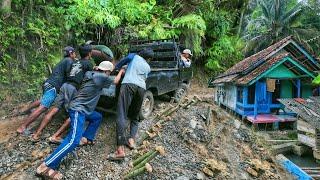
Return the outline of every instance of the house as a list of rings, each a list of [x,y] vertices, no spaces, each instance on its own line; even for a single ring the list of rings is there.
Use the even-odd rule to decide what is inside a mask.
[[[297,123],[298,141],[303,144],[311,148],[312,148],[313,152],[314,158],[318,160],[320,159],[320,97],[318,96],[316,97],[305,98],[283,99],[279,99],[279,100],[285,107],[293,112],[297,113],[298,117]]]
[[[320,69],[320,62],[315,58],[300,44],[295,41],[293,37],[289,36],[261,51],[239,62],[222,74],[216,77],[209,82],[209,87],[215,87],[214,96],[215,102],[220,105],[232,110],[244,118],[246,118],[253,123],[262,123],[288,121],[294,121],[295,119],[292,113],[283,111],[283,106],[276,100],[280,98],[289,98],[308,97],[312,95],[314,87],[311,84],[312,79],[314,79]]]

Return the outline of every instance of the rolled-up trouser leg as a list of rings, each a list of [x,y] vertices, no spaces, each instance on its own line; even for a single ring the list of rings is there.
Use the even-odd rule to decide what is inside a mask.
[[[128,110],[133,98],[133,94],[132,87],[131,88],[130,84],[122,84],[121,87],[118,99],[117,112],[117,144],[118,146],[125,145],[126,143],[126,138],[125,133],[126,129],[127,119]]]
[[[89,123],[84,133],[83,132],[83,137],[86,137],[88,140],[93,141],[95,139],[96,133],[101,123],[102,119],[102,115],[99,113],[95,111],[88,115],[85,116],[87,122],[88,120],[89,122]]]
[[[83,132],[83,127],[85,118],[85,114],[76,111],[70,110],[69,109],[69,114],[71,121],[71,128],[67,136],[63,141],[51,155],[45,160],[45,164],[49,167],[53,169],[57,169],[61,161],[66,155],[77,147],[81,139]]]
[[[136,86],[135,93],[131,104],[129,108],[128,116],[130,120],[130,138],[135,138],[137,133],[140,120],[140,112],[143,101],[143,98],[145,93],[145,89],[144,89],[140,87]]]

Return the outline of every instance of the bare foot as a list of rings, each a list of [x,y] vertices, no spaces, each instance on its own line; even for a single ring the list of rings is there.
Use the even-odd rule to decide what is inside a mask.
[[[22,134],[26,129],[26,127],[22,126],[21,126],[15,131],[18,133]]]
[[[133,138],[129,138],[128,140],[128,144],[126,145],[130,148],[128,149],[132,149],[131,150],[136,148],[135,140]]]
[[[32,137],[32,139],[38,141],[40,138],[41,137],[37,134],[33,134]]]

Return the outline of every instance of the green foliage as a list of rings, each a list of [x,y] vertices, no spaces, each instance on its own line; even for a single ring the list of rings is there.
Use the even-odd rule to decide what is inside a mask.
[[[200,55],[204,52],[203,51],[201,47],[201,38],[203,38],[205,34],[206,28],[206,24],[202,17],[198,15],[193,14],[189,14],[189,15],[184,16],[174,19],[172,23],[174,27],[178,28],[178,34],[182,34],[185,38],[185,46],[190,48],[193,49],[193,50],[196,55]]]
[[[219,1],[205,0],[201,1],[193,0],[188,1],[174,0],[54,0],[12,0],[11,13],[0,13],[0,53],[3,57],[0,61],[0,92],[5,91],[9,96],[13,95],[28,99],[36,97],[40,92],[40,86],[47,74],[47,66],[53,66],[60,60],[62,47],[68,45],[76,46],[90,39],[110,47],[118,58],[127,52],[128,41],[132,39],[154,39],[175,38],[194,52],[193,62],[201,68],[206,67],[213,75],[224,71],[243,58],[243,50],[245,46],[251,53],[271,44],[286,35],[294,35],[320,55],[320,35],[319,0],[309,0],[299,5],[296,0],[269,0]],[[238,36],[242,27],[246,27],[242,32],[242,40]],[[1,96],[2,101],[6,96]]]
[[[246,51],[251,54],[260,50],[266,47],[287,36],[292,35],[297,39],[301,41],[309,39],[312,34],[319,32],[319,29],[315,30],[312,26],[308,25],[307,21],[302,19],[308,18],[303,10],[305,5],[299,3],[295,0],[286,1],[276,0],[266,0],[268,1],[258,0],[259,4],[254,11],[251,16],[248,22],[243,38],[249,42],[246,45]],[[313,17],[319,16],[313,13]]]
[[[211,47],[207,51],[207,53],[209,57],[207,64],[206,62],[206,67],[211,70],[214,70],[214,73],[217,74],[222,72],[229,68],[243,58],[243,53],[242,55],[241,50],[243,47],[244,43],[239,38],[232,36],[223,36],[217,41],[213,43]]]

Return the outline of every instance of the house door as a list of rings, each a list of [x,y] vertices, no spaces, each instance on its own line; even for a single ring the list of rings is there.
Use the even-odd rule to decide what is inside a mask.
[[[257,111],[259,113],[268,113],[270,109],[269,106],[268,100],[267,89],[266,82],[257,81],[256,84],[256,95]]]

